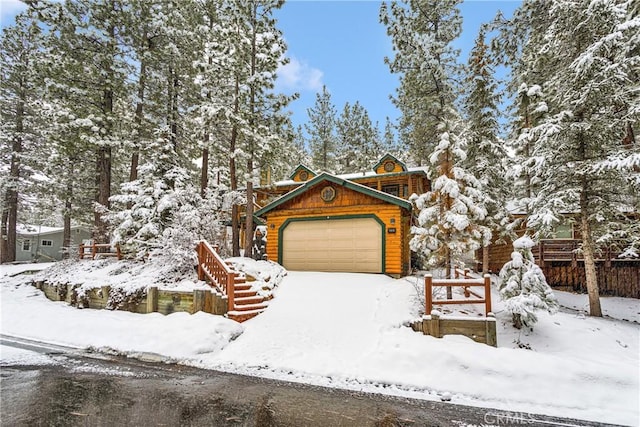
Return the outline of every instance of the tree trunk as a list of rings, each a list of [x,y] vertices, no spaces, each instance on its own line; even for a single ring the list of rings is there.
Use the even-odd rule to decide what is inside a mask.
[[[489,246],[488,245],[482,247],[482,258],[483,256],[482,263],[482,272],[483,276],[489,272]]]
[[[109,243],[109,238],[108,225],[104,214],[104,210],[108,210],[110,206],[109,197],[110,199],[111,173],[111,147],[106,146],[102,146],[97,148],[97,161],[96,165],[97,171],[97,188],[96,201],[98,206],[94,213],[94,224],[95,222],[94,238],[97,243]]]
[[[3,251],[3,257],[2,262],[12,262],[16,260],[16,248],[17,238],[16,233],[18,210],[18,189],[20,174],[21,157],[23,149],[23,141],[25,106],[25,101],[22,81],[16,108],[16,135],[13,139],[10,169],[9,184],[6,191],[7,212],[6,213],[6,228],[2,228],[3,241],[6,251]],[[6,234],[6,244],[4,237]],[[4,212],[3,214],[3,223],[4,221]]]
[[[602,317],[602,313],[599,295],[599,289],[597,281],[596,265],[594,259],[594,243],[591,234],[591,229],[587,215],[581,207],[581,223],[582,245],[584,259],[586,280],[586,285],[589,299],[590,315],[597,317]]]
[[[208,186],[208,179],[209,149],[205,147],[202,151],[202,163],[200,184],[201,190],[201,197],[205,199]],[[208,143],[209,134],[207,134],[205,138]]]
[[[253,219],[254,208],[253,201],[253,184],[250,180],[247,183],[247,199],[246,210],[245,227],[246,231],[245,236],[245,252],[244,256],[252,258],[253,256],[253,230],[254,226]]]
[[[237,124],[234,123],[231,131],[230,148],[229,146],[230,154],[229,166],[230,182],[230,187],[232,192],[236,192],[238,188],[237,181],[237,175],[235,159],[238,134]],[[232,256],[236,257],[240,255],[240,235],[239,212],[238,206],[233,200],[232,205]],[[234,114],[239,114],[239,83],[237,75],[235,78],[234,109]]]
[[[67,182],[65,196],[65,207],[63,217],[64,224],[63,233],[63,241],[62,248],[63,246],[62,258],[65,259],[69,258],[70,253],[69,249],[71,245],[71,219],[72,207],[73,185],[71,179],[67,178]],[[72,163],[70,167],[71,177],[75,176],[74,171],[73,160],[70,162]]]
[[[96,201],[98,205],[94,211],[94,240],[99,243],[108,243],[110,239],[109,234],[108,225],[105,216],[110,206],[109,199],[111,195],[112,163],[112,149],[109,142],[103,143],[97,148],[96,159]],[[113,88],[115,71],[113,61],[106,66],[105,71],[107,75],[107,79],[106,86],[103,92],[101,109],[106,130],[106,136],[111,136],[113,131],[113,126],[112,119],[114,99],[114,92]],[[110,38],[110,50],[114,56],[111,60],[115,60],[115,26],[111,25],[108,29]]]

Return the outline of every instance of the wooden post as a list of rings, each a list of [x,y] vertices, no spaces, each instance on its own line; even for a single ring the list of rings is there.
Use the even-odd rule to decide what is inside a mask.
[[[235,308],[234,297],[234,277],[235,277],[233,272],[229,272],[227,275],[227,285],[226,289],[228,300],[228,310],[232,312]]]
[[[84,246],[85,245],[81,244],[79,246],[79,258],[82,259],[83,259]]]
[[[436,338],[441,338],[440,329],[440,315],[438,314],[431,313],[431,320],[429,326],[429,335],[430,335]]]
[[[433,279],[431,274],[426,274],[425,277],[425,315],[429,315],[431,314],[432,306],[432,281]]]
[[[497,347],[497,339],[496,322],[495,317],[493,313],[489,313],[485,322],[485,328],[486,344]]]
[[[193,312],[192,314],[197,312],[200,311],[205,311],[206,291],[201,289],[196,289],[194,290],[193,299]]]
[[[158,310],[158,288],[156,287],[149,287],[147,290],[147,313],[157,312]]]
[[[92,259],[95,259],[97,251],[97,249],[95,241],[95,239],[92,244]]]
[[[197,247],[198,259],[198,280],[203,281],[204,279],[204,273],[202,265],[204,260],[203,261],[204,255],[204,243],[200,242]]]
[[[544,244],[542,240],[541,240],[538,245],[539,251],[539,265],[540,267],[544,267]]]
[[[491,277],[489,274],[485,274],[484,277],[485,299],[485,315],[490,315],[488,314],[492,312],[491,303],[491,290],[490,286],[491,282]]]
[[[120,245],[118,244],[116,244],[116,249],[117,259],[120,260],[122,259],[121,251],[120,249]]]

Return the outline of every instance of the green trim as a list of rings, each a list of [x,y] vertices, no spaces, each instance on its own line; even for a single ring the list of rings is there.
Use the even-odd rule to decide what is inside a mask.
[[[317,176],[317,173],[309,168],[302,164],[299,164],[293,171],[289,176],[289,179],[293,180],[298,172],[301,170],[303,170],[307,172],[314,177]]]
[[[285,220],[278,230],[278,263],[283,266],[283,235],[286,228],[290,223],[295,222],[329,220],[337,220],[362,219],[371,218],[375,220],[381,225],[382,251],[382,258],[381,263],[382,269],[381,273],[386,274],[386,227],[384,222],[375,214],[351,214],[349,215],[322,216],[291,218]]]
[[[255,212],[255,216],[262,216],[310,189],[320,182],[327,181],[350,189],[357,192],[385,201],[389,203],[410,210],[413,208],[410,202],[354,182],[325,173],[321,174],[308,181],[303,185],[287,193],[261,209]]]
[[[391,154],[388,153],[383,156],[373,168],[373,171],[376,171],[385,161],[390,160],[401,166],[402,170],[405,172],[407,171],[407,167],[406,167],[405,163],[399,160]]]

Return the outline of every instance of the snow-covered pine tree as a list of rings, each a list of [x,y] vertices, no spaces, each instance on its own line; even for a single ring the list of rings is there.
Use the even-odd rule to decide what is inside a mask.
[[[485,203],[488,212],[483,224],[489,227],[495,235],[503,234],[507,228],[509,215],[505,207],[508,195],[507,184],[505,180],[507,156],[503,143],[498,136],[499,130],[498,118],[500,114],[498,108],[499,100],[493,67],[488,51],[488,47],[485,43],[485,29],[481,28],[470,55],[467,71],[466,84],[467,89],[464,104],[465,113],[468,129],[466,133],[467,149],[467,159],[463,162],[466,169],[481,182],[487,197]],[[483,248],[483,274],[488,273],[489,249],[486,244]]]
[[[540,43],[524,46],[536,53],[535,68],[543,71],[545,80],[542,89],[549,103],[549,114],[531,132],[535,141],[529,161],[538,186],[533,203],[533,213],[529,218],[529,226],[542,231],[551,227],[567,213],[575,213],[580,235],[591,315],[602,316],[595,262],[597,250],[596,242],[608,233],[609,225],[626,220],[629,225],[638,219],[624,215],[631,207],[634,189],[626,185],[633,171],[628,168],[600,168],[602,162],[621,152],[622,141],[630,124],[636,124],[639,117],[640,95],[634,82],[640,60],[637,45],[640,17],[631,14],[632,1],[601,2],[581,0],[574,2],[552,2],[546,14],[547,25],[536,39]]]
[[[556,298],[547,282],[543,272],[535,263],[531,249],[535,244],[529,236],[526,235],[517,239],[513,243],[514,251],[511,255],[511,260],[503,266],[499,274],[498,289],[500,297],[504,301],[507,311],[511,313],[514,327],[520,329],[524,326],[531,329],[538,319],[535,313],[538,310],[545,310],[552,314],[556,313],[559,306]]]
[[[164,247],[163,237],[166,230],[173,227],[176,213],[186,205],[194,211],[196,203],[189,203],[195,190],[191,186],[188,172],[179,165],[177,155],[170,137],[171,130],[166,127],[160,129],[150,148],[154,155],[139,167],[138,180],[123,184],[123,194],[111,197],[112,202],[131,207],[112,214],[111,221],[115,226],[114,241],[122,246],[125,252],[134,253],[136,258],[144,259],[155,251],[165,249],[170,252],[181,248]],[[192,251],[195,242],[190,242]]]
[[[336,111],[331,99],[331,94],[324,85],[321,93],[316,93],[316,100],[313,107],[307,109],[309,121],[304,125],[309,137],[309,146],[313,163],[312,167],[318,171],[335,172],[335,166],[336,136],[335,131],[336,115]]]
[[[384,154],[379,140],[379,136],[372,124],[367,112],[361,104],[357,102],[352,105],[346,103],[341,114],[336,121],[336,131],[337,143],[336,152],[337,172],[342,173],[351,173],[369,170]]]
[[[481,224],[487,213],[484,203],[486,197],[482,190],[482,184],[461,166],[466,158],[465,144],[461,137],[462,127],[460,122],[447,121],[442,125],[442,133],[438,144],[429,159],[435,171],[431,190],[419,196],[414,194],[411,199],[418,211],[417,225],[412,227],[411,232],[413,236],[410,242],[411,249],[423,257],[427,264],[432,267],[439,265],[445,268],[447,278],[451,277],[451,269],[455,263],[460,263],[464,255],[490,243],[491,233],[489,228]],[[449,287],[447,294],[451,299]]]
[[[0,189],[1,193],[0,208],[1,215],[0,238],[0,262],[16,261],[16,227],[18,220],[20,195],[25,189],[25,185],[28,181],[27,172],[29,168],[28,161],[29,157],[38,154],[37,144],[42,142],[41,135],[42,129],[37,125],[42,93],[42,78],[38,74],[37,63],[41,60],[42,38],[41,29],[27,12],[16,16],[15,25],[3,29],[0,41],[0,74],[1,78],[0,93],[0,158],[3,165],[0,169]]]
[[[406,2],[383,2],[380,12],[380,20],[387,28],[387,33],[391,38],[395,55],[393,58],[384,58],[392,73],[400,74],[400,85],[393,101],[402,113],[398,127],[401,141],[409,148],[413,158],[417,164],[428,164],[427,160],[440,138],[443,130],[439,127],[447,118],[447,112],[455,103],[457,90],[456,80],[460,73],[460,66],[457,62],[458,51],[454,49],[451,42],[460,35],[462,22],[458,6],[461,0],[410,0]]]

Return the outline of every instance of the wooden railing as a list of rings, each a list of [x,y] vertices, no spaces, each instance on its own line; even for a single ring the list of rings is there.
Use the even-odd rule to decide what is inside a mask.
[[[121,253],[120,246],[116,244],[114,248],[111,244],[96,244],[95,242],[90,244],[79,244],[79,258],[83,260],[86,256],[94,259],[98,256],[102,257],[107,256],[115,256],[119,260],[123,259]],[[111,251],[113,247],[116,251]]]
[[[196,248],[198,255],[198,276],[199,280],[207,280],[228,298],[228,310],[233,311],[235,306],[234,297],[235,273],[224,261],[218,253],[218,246],[212,247],[205,241],[201,241]]]
[[[541,239],[536,247],[534,247],[532,253],[537,264],[543,267],[545,262],[558,261],[564,261],[571,262],[575,267],[579,261],[584,261],[584,257],[582,253],[579,249],[581,240],[577,239]],[[597,248],[595,252],[595,261],[604,261],[608,266],[613,261],[625,261],[619,258],[620,252],[613,250],[610,246],[603,248]]]
[[[484,279],[434,279],[430,273],[425,276],[425,314],[430,315],[434,304],[435,305],[464,304],[485,304],[485,315],[491,312],[491,306],[490,275],[484,275]],[[470,299],[459,299],[433,300],[433,286],[452,287],[461,287],[465,288],[482,286],[485,290],[484,296],[473,293],[476,298]],[[468,295],[466,291],[464,296]]]

